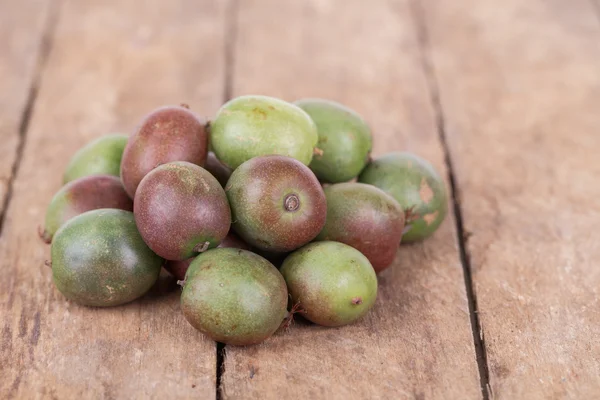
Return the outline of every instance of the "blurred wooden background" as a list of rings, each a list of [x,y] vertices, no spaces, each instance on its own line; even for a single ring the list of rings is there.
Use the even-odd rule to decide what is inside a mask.
[[[112,399],[183,398],[264,399],[600,399],[600,77],[600,4],[595,0],[377,0],[235,1],[184,0],[162,1],[0,0],[0,330],[0,398],[99,398]],[[111,309],[89,309],[67,302],[53,286],[50,272],[44,265],[50,250],[35,235],[69,157],[88,140],[109,132],[130,132],[141,116],[158,105],[186,102],[198,113],[210,117],[227,98],[253,92],[292,100],[307,96],[331,97],[361,112],[375,130],[375,153],[407,149],[430,159],[448,179],[453,212],[430,241],[400,248],[395,265],[380,276],[380,294],[375,309],[360,324],[331,330],[300,322],[257,347],[220,349],[188,325],[179,311],[178,294],[168,282],[138,302]]]

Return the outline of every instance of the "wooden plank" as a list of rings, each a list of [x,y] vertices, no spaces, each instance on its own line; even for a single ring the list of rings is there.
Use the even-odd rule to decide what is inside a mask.
[[[597,223],[600,216],[598,177],[600,173],[600,25],[591,3],[584,1],[534,0],[525,2],[519,1],[466,0],[458,2],[430,0],[423,6],[427,28],[430,32],[433,59],[445,117],[447,134],[461,196],[465,227],[471,234],[468,244],[488,359],[491,395],[500,399],[591,399],[600,397],[600,270],[598,266],[600,251]]]
[[[17,3],[10,0],[0,0],[0,139],[3,143],[0,147],[0,215],[2,214],[17,155],[20,139],[21,121],[26,110],[31,88],[36,74],[36,68],[42,48],[41,44],[49,14],[51,0],[25,0]]]
[[[34,110],[21,167],[5,223],[5,231],[0,247],[0,266],[5,276],[0,281],[0,319],[2,326],[0,398],[187,398],[192,397],[215,398],[216,350],[214,342],[206,339],[186,322],[179,310],[177,289],[165,292],[159,288],[142,300],[125,306],[106,309],[85,308],[66,301],[53,286],[50,272],[43,264],[50,251],[36,236],[36,226],[43,221],[46,205],[61,183],[61,175],[70,155],[92,138],[112,132],[130,132],[145,113],[160,105],[186,102],[199,114],[212,115],[221,103],[224,78],[224,40],[225,2],[182,0],[172,2],[121,0],[94,2],[67,0],[62,5],[55,41]]]
[[[298,322],[286,333],[280,333],[261,345],[247,348],[226,347],[222,392],[224,398],[274,399],[297,398],[345,399],[386,398],[444,399],[449,398],[480,398],[481,394],[461,265],[458,254],[453,219],[451,215],[435,236],[424,243],[403,247],[394,266],[380,275],[380,296],[374,310],[362,322],[343,328],[329,329]],[[289,100],[307,96],[320,96],[340,101],[359,111],[371,123],[375,133],[375,154],[396,150],[412,150],[431,160],[441,172],[445,173],[442,150],[437,135],[432,108],[408,2],[371,1],[367,8],[362,1],[333,0],[302,2],[280,2],[276,0],[240,2],[238,38],[234,60],[233,95],[253,93],[273,95]]]

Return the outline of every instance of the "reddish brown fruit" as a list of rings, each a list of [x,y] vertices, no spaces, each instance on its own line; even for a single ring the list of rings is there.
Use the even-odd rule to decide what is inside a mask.
[[[185,280],[185,275],[191,263],[196,257],[192,257],[184,260],[173,260],[167,261],[164,267],[172,275],[179,280]],[[231,231],[219,245],[218,248],[237,248],[247,250],[251,250],[250,246],[232,232]]]
[[[185,107],[179,106],[168,106],[157,109],[146,116],[137,129],[129,139],[124,151],[121,164],[121,177],[125,188],[130,197],[134,198],[136,190],[143,177],[159,165],[175,161],[186,161],[201,166],[205,164],[208,148],[208,137],[205,121]]]
[[[390,266],[394,259],[403,234],[405,219],[404,213],[397,201],[389,195],[376,187],[360,183],[342,183],[329,186],[324,190],[327,200],[327,222],[316,240],[331,240],[347,244],[358,250],[368,258],[374,269],[378,273]]]
[[[216,246],[224,239],[230,229],[231,217],[226,195],[216,179],[206,170],[196,165],[186,162],[174,162],[159,166],[144,177],[136,193],[134,204],[134,212],[137,226],[144,240],[152,250],[162,257],[169,260],[184,260]]]
[[[49,243],[56,232],[65,222],[76,216],[88,211],[97,209],[108,208],[120,209],[129,211],[133,211],[133,203],[125,191],[119,178],[114,176],[106,175],[92,175],[73,180],[64,186],[56,193],[47,209],[44,231],[39,233],[43,240]]]
[[[233,171],[221,162],[216,156],[213,152],[209,152],[206,161],[204,168],[210,172],[219,182],[224,188]]]
[[[307,243],[316,237],[325,223],[327,208],[324,193],[319,182],[310,169],[299,161],[286,156],[272,155],[256,157],[245,162],[234,171],[226,187],[226,191],[231,207],[234,230],[248,243],[262,250],[273,252],[284,252],[291,251]]]

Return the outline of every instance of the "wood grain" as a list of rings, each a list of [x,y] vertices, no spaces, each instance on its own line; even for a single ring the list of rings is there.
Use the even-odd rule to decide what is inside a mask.
[[[481,398],[479,380],[461,266],[458,254],[453,219],[450,215],[436,235],[425,243],[403,247],[394,266],[379,277],[380,290],[377,305],[367,318],[352,326],[333,329],[323,328],[298,321],[288,332],[278,334],[261,345],[247,348],[226,347],[222,392],[224,399],[242,399],[317,398],[321,399],[410,398],[420,399]],[[308,96],[320,96],[340,101],[357,110],[371,123],[375,133],[375,154],[396,150],[412,150],[431,160],[442,173],[446,172],[416,38],[407,2],[371,1],[367,7],[364,2],[338,0],[295,2],[264,1],[240,2],[238,36],[234,59],[233,95],[254,93],[271,95],[290,100]]]
[[[21,123],[27,104],[36,73],[36,68],[40,53],[42,40],[45,33],[45,27],[49,16],[50,0],[26,0],[16,3],[10,0],[0,0],[0,140],[2,144],[0,148],[0,216],[2,213],[17,156],[17,149],[19,145]]]
[[[490,0],[452,2],[431,0],[423,4],[426,26],[430,33],[433,62],[440,90],[448,140],[455,165],[466,229],[471,233],[468,243],[489,365],[491,395],[499,399],[591,399],[600,397],[600,268],[600,238],[597,227],[600,216],[600,157],[600,25],[591,3],[584,1],[534,0],[525,2],[512,0],[500,3]]]
[[[168,279],[143,299],[128,305],[107,309],[86,308],[66,301],[53,285],[50,270],[43,265],[49,254],[48,248],[37,238],[36,227],[43,222],[46,205],[61,183],[61,176],[70,156],[82,145],[91,139],[111,132],[130,132],[141,117],[159,105],[186,102],[199,114],[212,115],[222,102],[225,2],[186,0],[171,2],[153,0],[142,3],[132,0],[92,2],[69,0],[62,4],[53,50],[50,55],[34,110],[21,167],[8,213],[0,249],[0,267],[5,275],[0,281],[0,318],[2,322],[0,398],[101,398],[110,399],[215,397],[216,351],[214,342],[206,339],[186,322],[179,311],[177,290]]]

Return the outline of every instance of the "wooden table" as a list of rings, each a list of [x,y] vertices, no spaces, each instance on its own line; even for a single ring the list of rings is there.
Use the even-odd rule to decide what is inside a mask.
[[[600,7],[596,0],[307,0],[303,1],[115,0],[0,0],[0,267],[3,273],[0,282],[0,398],[112,399],[187,398],[258,399],[600,399]],[[35,235],[51,196],[61,186],[61,175],[70,156],[93,137],[113,132],[130,132],[143,114],[160,105],[187,102],[196,112],[210,117],[227,98],[248,93],[266,94],[292,100],[310,95],[342,101],[365,116],[375,132],[375,155],[394,150],[409,150],[428,158],[447,178],[453,211],[438,232],[424,243],[401,247],[394,267],[381,274],[378,303],[368,317],[352,326],[329,330],[299,322],[259,346],[221,348],[191,328],[179,312],[178,292],[158,289],[138,302],[109,309],[90,309],[67,302],[53,286],[50,272],[44,265],[50,250]]]

